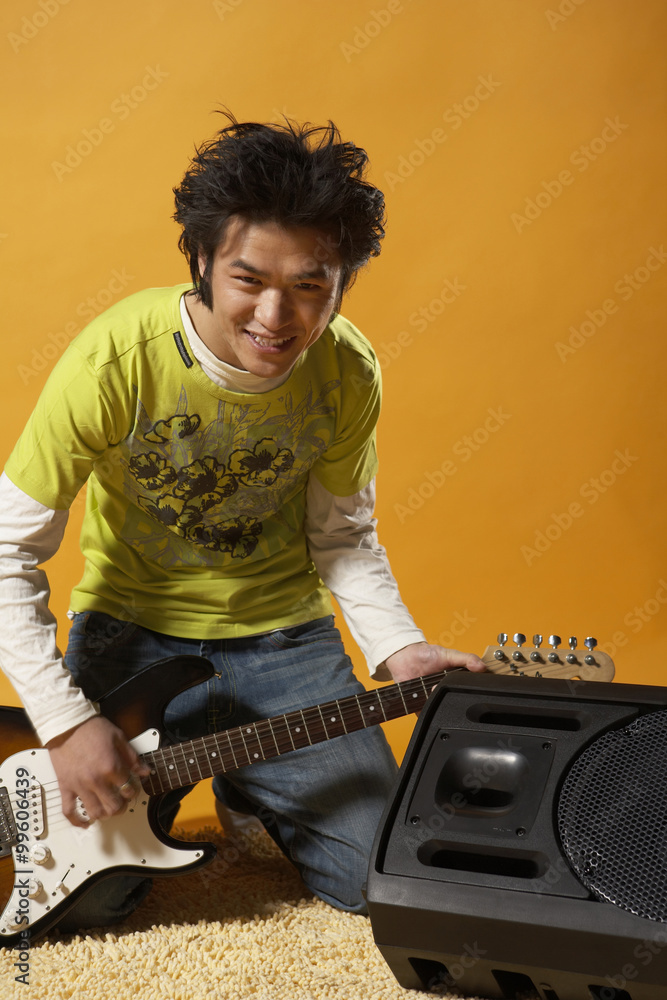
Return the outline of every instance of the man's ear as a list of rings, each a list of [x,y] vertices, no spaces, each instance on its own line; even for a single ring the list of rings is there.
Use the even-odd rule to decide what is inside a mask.
[[[204,277],[205,272],[207,264],[207,259],[202,253],[198,253],[198,266],[200,277]]]

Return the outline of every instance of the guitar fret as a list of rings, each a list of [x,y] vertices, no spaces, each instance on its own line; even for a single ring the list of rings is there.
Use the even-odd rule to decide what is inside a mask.
[[[165,771],[165,775],[168,780],[170,790],[180,786],[172,784],[172,773],[175,769],[175,765],[173,751],[171,747],[165,747],[162,751],[162,760],[164,764]],[[168,753],[171,757],[171,763],[168,762],[167,757]]]
[[[204,776],[201,771],[201,769],[195,748],[194,742],[190,741],[188,744],[182,744],[184,751],[184,757],[185,755],[185,747],[187,746],[191,755],[188,759],[188,770],[190,778],[192,778],[196,781],[201,780]],[[190,771],[190,765],[196,765],[198,776],[196,778]]]
[[[224,770],[224,753],[221,748],[218,737],[221,734],[210,734],[203,738],[201,745],[206,755],[205,767],[208,775],[213,775]]]
[[[226,737],[234,766],[237,768],[240,766],[234,752],[234,745],[229,732],[224,730],[221,735],[223,735]]]
[[[336,700],[317,706],[327,738],[334,738],[348,732],[347,728],[343,720],[339,702]]]
[[[241,739],[242,747],[248,760],[248,764],[252,763],[252,758],[249,751],[243,730],[239,728],[235,731]],[[239,750],[241,747],[239,744]]]
[[[293,749],[299,749],[312,744],[303,711],[299,710],[283,716],[291,743]]]
[[[373,725],[377,724],[381,721],[380,716],[376,714],[376,706],[373,702],[377,700],[374,692],[367,692],[363,695],[359,696],[358,700],[361,708],[365,726]]]
[[[269,721],[272,738],[275,745],[277,754],[281,755],[295,749],[294,743],[287,720],[287,716],[284,715],[279,717],[274,717]]]
[[[267,721],[271,736],[275,745],[276,749],[278,755],[280,755],[281,751],[275,735],[275,734],[270,718]]]
[[[280,719],[276,718],[270,718],[257,723],[256,728],[261,740],[264,759],[269,759],[275,756],[279,756],[285,752],[285,748],[280,744],[278,737],[280,729]]]
[[[174,748],[174,752],[178,749],[183,762],[176,763],[177,773],[182,781],[183,779],[183,771],[185,774],[185,784],[191,779],[189,768],[185,756],[183,744],[179,744]]]
[[[250,762],[255,762],[261,759],[266,759],[263,750],[256,724],[248,726],[244,726],[241,732],[242,737],[248,753]],[[253,738],[256,746],[260,750],[259,754],[256,749],[249,750],[248,748]]]
[[[283,717],[288,735],[293,749],[297,749],[296,748],[292,734],[292,730],[287,715],[283,715]]]
[[[385,720],[387,722],[387,717],[384,706],[384,700],[381,696],[379,690],[375,692],[377,699],[379,705]]]
[[[360,700],[360,696],[356,695],[349,699],[345,699],[346,708],[349,708],[348,716],[348,720],[350,724],[350,729],[345,731],[354,731],[366,727],[366,724]]]
[[[216,765],[221,764],[224,768],[224,753],[220,745],[219,738],[219,734],[212,734],[212,739],[215,745],[215,751],[212,751],[211,755]],[[220,769],[216,766],[216,772],[220,774]],[[214,753],[216,757],[213,757]]]
[[[304,710],[300,710],[298,714],[300,715],[308,742],[309,745],[313,745],[310,735],[309,728],[305,716]],[[295,731],[298,732],[297,733],[301,731],[301,727],[297,727]]]
[[[326,727],[319,706],[311,706],[311,707],[302,711],[302,712],[311,743],[315,744],[328,739]]]
[[[329,736],[327,726],[322,711],[322,707],[318,705],[317,708],[319,715],[324,731],[326,738],[330,737]]]
[[[162,748],[143,756],[152,771],[142,784],[150,794],[156,794],[198,781],[205,777],[236,769],[387,721],[421,709],[428,698],[432,689],[445,674],[437,674],[411,680],[310,707],[248,725]]]
[[[401,684],[397,685],[397,689],[401,699],[405,713],[409,713],[410,709],[409,709],[405,699],[403,689]]]
[[[381,691],[382,708],[386,721],[403,716],[410,711],[406,706],[402,691],[399,685]]]
[[[142,784],[145,789],[146,783],[150,786],[146,790],[153,795],[157,794],[159,790],[156,786],[157,772],[156,764],[153,753],[149,752],[141,756],[141,760],[150,768],[150,772],[146,777],[142,779]]]

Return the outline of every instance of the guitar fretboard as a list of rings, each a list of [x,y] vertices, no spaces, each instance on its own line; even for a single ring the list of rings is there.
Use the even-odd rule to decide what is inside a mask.
[[[336,700],[166,747],[145,754],[142,759],[151,769],[151,773],[141,782],[146,791],[154,795],[312,745],[418,711],[424,706],[432,689],[444,676],[444,672],[418,678],[342,699]]]

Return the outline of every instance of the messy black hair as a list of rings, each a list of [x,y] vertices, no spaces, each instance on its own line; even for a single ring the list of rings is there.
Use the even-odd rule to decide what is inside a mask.
[[[228,111],[223,113],[231,123],[198,149],[179,187],[174,189],[176,209],[174,218],[183,228],[178,244],[189,263],[192,279],[203,304],[212,309],[210,278],[214,256],[230,216],[238,215],[252,222],[275,222],[285,227],[310,227],[323,233],[316,254],[320,263],[333,258],[342,262],[342,280],[339,297],[350,287],[359,269],[380,252],[380,242],[384,235],[384,195],[363,178],[369,160],[365,151],[350,142],[343,142],[336,126],[331,121],[325,126],[302,125],[286,118],[284,124],[239,123]],[[199,270],[199,256],[207,260],[203,277]]]

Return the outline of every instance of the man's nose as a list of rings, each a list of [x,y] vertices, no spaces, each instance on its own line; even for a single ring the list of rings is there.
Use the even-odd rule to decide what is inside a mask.
[[[279,330],[291,322],[293,314],[293,308],[289,296],[285,293],[278,289],[264,289],[255,307],[255,317],[266,330]]]

